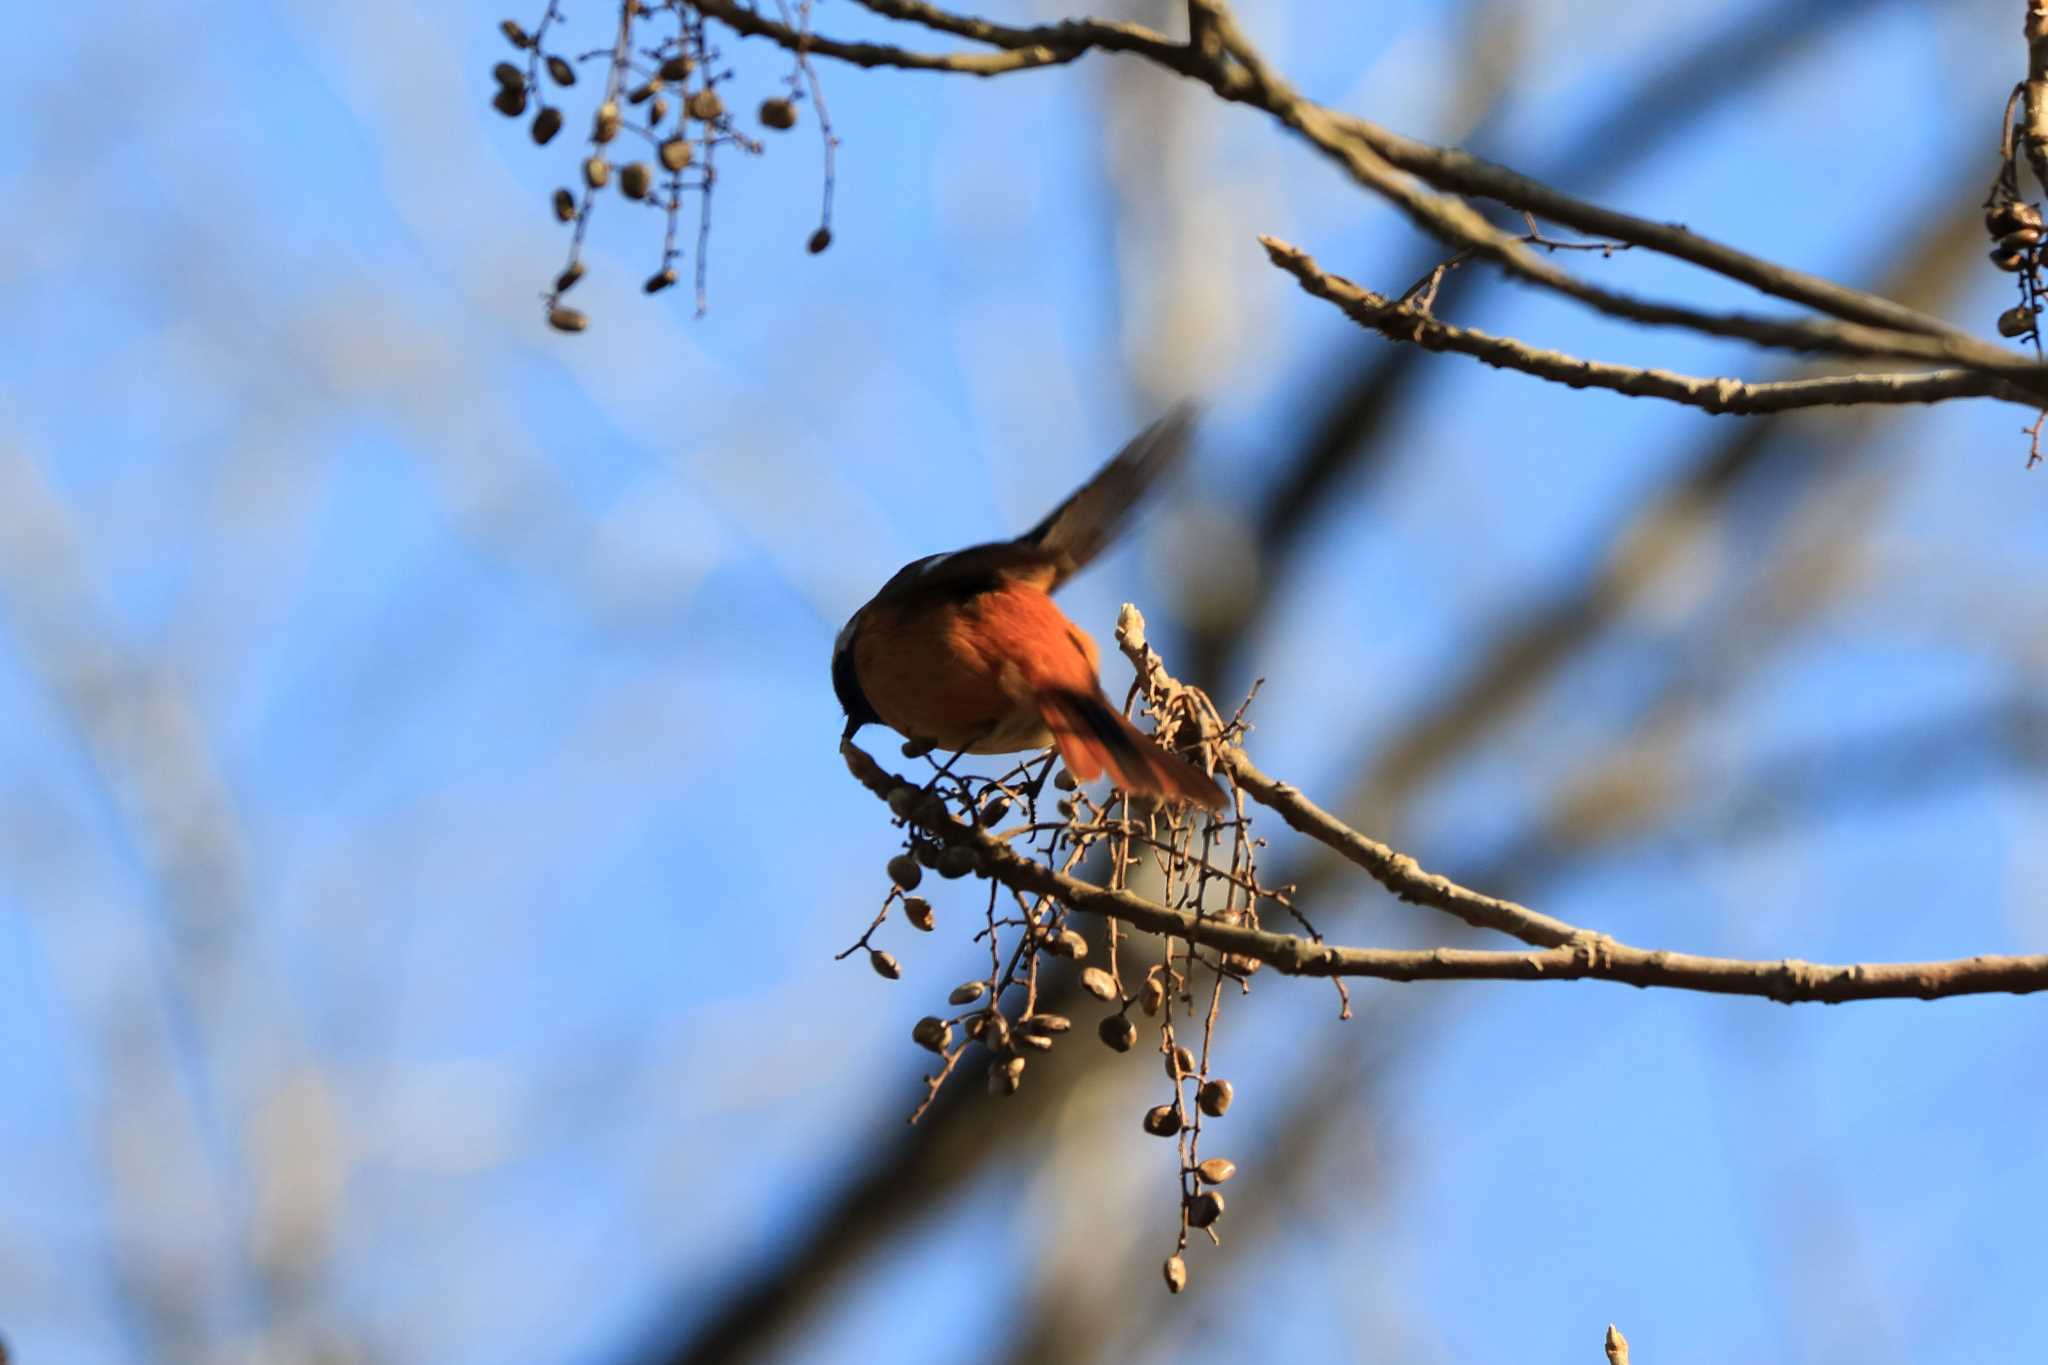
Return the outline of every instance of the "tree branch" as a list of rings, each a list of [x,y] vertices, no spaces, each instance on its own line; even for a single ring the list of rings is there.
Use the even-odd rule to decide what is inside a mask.
[[[1596,362],[1442,322],[1426,312],[1365,289],[1343,277],[1324,272],[1307,252],[1270,236],[1258,238],[1274,264],[1294,276],[1307,293],[1333,303],[1361,325],[1390,339],[1431,350],[1464,353],[1495,367],[1516,370],[1574,388],[1602,388],[1630,396],[1656,397],[1718,413],[1756,414],[1814,407],[1938,402],[1954,398],[1991,396],[2034,409],[2040,405],[2015,384],[1976,370],[1956,369],[1906,373],[1870,373],[1757,383]]]
[[[912,816],[919,829],[943,845],[973,849],[987,876],[1016,891],[1053,897],[1072,910],[1095,914],[1224,952],[1258,960],[1292,975],[1394,980],[1599,980],[1623,984],[1767,998],[1784,1003],[1835,1003],[1886,998],[1935,998],[1984,993],[2028,993],[2048,988],[2048,955],[1975,957],[1937,962],[1833,965],[1786,959],[1774,961],[1731,959],[1632,947],[1601,933],[1564,926],[1570,937],[1554,947],[1514,951],[1345,947],[1228,923],[1076,878],[1016,853],[1005,842],[970,825],[950,821],[930,825]],[[1347,829],[1351,842],[1387,854],[1390,875],[1442,899],[1485,898],[1415,869],[1413,861]],[[848,739],[840,751],[853,775],[885,802],[897,790],[920,791],[919,786],[885,770]],[[1282,783],[1267,788],[1280,801],[1305,814],[1316,809]],[[1538,923],[1563,924],[1509,903],[1497,901]],[[1333,817],[1314,812],[1340,831]],[[1244,790],[1258,795],[1248,779]]]

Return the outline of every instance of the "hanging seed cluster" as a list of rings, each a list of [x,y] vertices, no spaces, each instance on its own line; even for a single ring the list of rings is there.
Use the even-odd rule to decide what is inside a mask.
[[[2040,209],[2020,196],[2020,160],[2025,137],[2014,116],[2022,91],[2016,87],[2005,108],[1999,169],[1985,202],[1984,225],[1993,243],[1989,260],[1998,269],[2014,276],[2018,287],[2018,302],[2000,313],[1995,323],[2000,336],[2031,344],[2038,360],[2044,357],[2039,320],[2043,308],[2042,285],[2044,218]],[[2029,437],[2028,468],[2041,462],[2041,434],[2048,423],[2047,407],[2026,430]]]
[[[934,932],[958,913],[933,906],[942,883],[975,879],[960,921],[988,951],[987,972],[949,988],[943,1006],[916,1020],[910,1040],[937,1058],[911,1121],[916,1122],[958,1072],[979,1076],[990,1096],[1006,1099],[1028,1089],[1033,1060],[1092,1032],[1111,1052],[1153,1055],[1164,1083],[1154,1102],[1131,1117],[1144,1132],[1174,1143],[1178,1184],[1173,1250],[1163,1274],[1175,1294],[1189,1282],[1185,1255],[1193,1231],[1219,1241],[1235,1161],[1203,1152],[1204,1127],[1224,1118],[1234,1102],[1235,1086],[1213,1066],[1224,997],[1245,992],[1262,963],[1174,938],[1135,934],[1112,920],[1074,914],[1055,897],[1023,893],[988,875],[998,854],[946,837],[971,827],[1015,853],[1068,873],[1092,856],[1103,868],[1087,879],[1120,890],[1144,878],[1143,895],[1215,923],[1257,927],[1261,905],[1290,908],[1285,891],[1261,887],[1256,869],[1257,840],[1241,799],[1231,818],[1213,818],[1112,792],[1099,802],[1046,754],[990,779],[953,772],[953,762],[933,761],[930,781],[898,785],[886,799],[904,842],[883,868],[890,884],[878,914],[842,958],[865,955],[876,974],[893,981],[903,973],[899,960],[876,941],[897,917],[918,934]],[[1160,711],[1169,729],[1234,744],[1244,729],[1243,710],[1226,725],[1201,694],[1185,688],[1154,704],[1199,705],[1211,723],[1184,730]],[[1081,1021],[1046,1008],[1055,973],[1068,978],[1101,1012]],[[931,745],[910,741],[903,755],[929,759]],[[898,935],[901,950],[917,940]]]
[[[499,30],[521,59],[496,62],[491,107],[507,118],[523,121],[534,145],[549,149],[566,129],[582,135],[567,142],[564,164],[574,173],[549,196],[552,217],[571,229],[565,263],[542,296],[548,324],[562,333],[583,332],[590,318],[567,297],[584,275],[583,251],[588,224],[601,203],[647,214],[663,223],[658,261],[641,286],[651,296],[679,282],[685,207],[696,207],[693,275],[699,314],[707,304],[707,261],[717,154],[724,149],[759,156],[766,145],[749,134],[728,102],[733,73],[720,62],[716,25],[686,0],[619,0],[610,45],[578,54],[563,46],[563,16],[559,0],[551,0],[534,28],[506,19]],[[800,103],[812,103],[825,149],[825,184],[819,225],[807,241],[813,255],[829,246],[835,144],[815,70],[801,51],[779,88],[751,111],[759,126],[780,134],[798,127]],[[794,0],[791,17],[808,33],[812,0]]]

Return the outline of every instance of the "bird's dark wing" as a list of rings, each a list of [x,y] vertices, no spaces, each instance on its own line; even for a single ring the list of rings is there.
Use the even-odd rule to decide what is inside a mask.
[[[1133,438],[1085,484],[1015,543],[1035,549],[1053,568],[1053,579],[1045,590],[1052,591],[1086,565],[1114,539],[1131,510],[1152,483],[1179,459],[1191,442],[1197,414],[1194,406],[1183,402]]]

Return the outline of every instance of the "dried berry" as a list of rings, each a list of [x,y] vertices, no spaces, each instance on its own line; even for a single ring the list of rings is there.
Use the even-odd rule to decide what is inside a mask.
[[[493,97],[492,104],[497,111],[508,117],[518,117],[524,113],[526,106],[526,97],[523,88],[511,87],[501,87]]]
[[[679,136],[665,141],[659,147],[658,155],[664,167],[672,172],[679,172],[689,165],[693,158],[693,148],[689,141]]]
[[[610,164],[601,157],[591,157],[584,162],[584,177],[587,185],[593,189],[601,189],[608,183],[610,176]]]
[[[975,1035],[992,1051],[1001,1052],[1009,1049],[1011,1041],[1011,1028],[1008,1020],[993,1008],[983,1013],[979,1020],[980,1026]]]
[[[1053,778],[1055,787],[1062,791],[1071,792],[1077,790],[1078,782],[1072,772],[1063,767]]]
[[[1019,1027],[1028,1031],[1045,1034],[1058,1034],[1068,1032],[1072,1026],[1071,1020],[1065,1016],[1053,1013],[1038,1013],[1020,1021]]]
[[[544,107],[536,115],[530,130],[532,140],[538,145],[545,145],[559,132],[563,121],[560,111],[552,107]]]
[[[694,61],[687,54],[668,57],[661,65],[658,73],[661,79],[668,82],[681,82],[694,70]]]
[[[566,333],[578,333],[584,331],[588,324],[588,317],[579,310],[558,306],[550,310],[547,319],[551,327]]]
[[[915,859],[908,854],[897,854],[888,861],[885,869],[894,884],[906,890],[915,890],[922,878],[922,871]]]
[[[510,19],[506,19],[500,25],[501,31],[510,43],[516,48],[525,49],[531,45],[531,39],[521,25]]]
[[[629,102],[636,105],[643,104],[660,92],[663,87],[659,77],[648,80],[634,89],[629,95]]]
[[[593,139],[600,144],[607,143],[615,137],[621,125],[621,115],[616,102],[608,100],[598,107],[593,120]]]
[[[565,188],[558,188],[551,199],[554,212],[559,221],[566,222],[572,221],[576,215],[576,202],[573,193]]]
[[[1165,1003],[1166,989],[1159,977],[1155,975],[1148,975],[1141,988],[1139,999],[1140,1006],[1148,1016],[1156,1016]]]
[[[963,845],[952,845],[945,848],[939,855],[937,870],[942,877],[953,879],[965,876],[974,871],[976,864],[976,849]]]
[[[2001,335],[2010,338],[2022,337],[2034,331],[2036,327],[2034,315],[2025,305],[2017,305],[2000,313],[1997,322],[1997,329]]]
[[[900,979],[902,973],[900,964],[893,954],[882,950],[871,950],[869,959],[872,969],[885,979],[894,980]]]
[[[654,294],[675,284],[678,280],[677,272],[672,268],[664,268],[652,275],[643,283],[644,293]]]
[[[901,746],[901,752],[904,757],[915,759],[929,754],[936,746],[933,741],[926,739],[906,739]]]
[[[1219,1191],[1209,1190],[1195,1197],[1188,1205],[1188,1223],[1195,1228],[1209,1228],[1221,1218],[1225,1210],[1225,1199]]]
[[[585,267],[579,261],[572,261],[555,279],[555,289],[558,294],[574,286],[585,274]]]
[[[1234,1098],[1234,1089],[1230,1081],[1217,1079],[1204,1083],[1198,1092],[1197,1103],[1204,1114],[1213,1117],[1221,1117],[1230,1107]]]
[[[1058,934],[1047,942],[1047,951],[1057,956],[1079,960],[1087,958],[1089,950],[1085,937],[1073,929],[1061,929]]]
[[[988,1074],[989,1092],[993,1095],[1013,1095],[1021,1088],[1022,1077],[1026,1068],[1026,1059],[1020,1056],[1013,1056],[998,1062],[990,1067]]]
[[[1171,1105],[1161,1105],[1149,1109],[1144,1116],[1143,1127],[1147,1133],[1161,1137],[1172,1137],[1180,1131],[1181,1121],[1176,1108]]]
[[[949,1046],[951,1039],[951,1028],[947,1023],[933,1016],[925,1016],[917,1021],[912,1030],[912,1039],[918,1045],[936,1053],[941,1053]]]
[[[819,254],[826,250],[831,244],[833,237],[829,228],[821,226],[810,237],[807,244],[807,249],[810,254]]]
[[[970,1004],[981,998],[986,989],[986,983],[978,980],[960,983],[948,996],[949,1004],[957,1006]]]
[[[910,817],[922,794],[916,787],[905,784],[892,789],[887,799],[887,803],[892,813],[899,819],[906,819]]]
[[[1188,1276],[1186,1265],[1182,1257],[1176,1254],[1166,1259],[1163,1269],[1164,1279],[1171,1293],[1178,1294],[1186,1287]]]
[[[1176,1080],[1196,1073],[1196,1062],[1192,1053],[1186,1046],[1175,1046],[1165,1057],[1165,1067],[1168,1078]]]
[[[933,908],[927,900],[915,896],[905,898],[903,904],[906,918],[913,926],[921,931],[930,932],[934,929],[935,921]]]
[[[981,817],[983,825],[993,825],[1001,821],[1009,813],[1010,807],[1007,800],[999,796],[982,808]]]
[[[652,187],[652,170],[646,163],[636,161],[623,166],[620,173],[620,189],[630,199],[644,199]]]
[[[1048,1035],[1020,1031],[1013,1034],[1013,1042],[1040,1051],[1050,1051],[1054,1044],[1053,1038]]]
[[[1205,1160],[1194,1169],[1198,1178],[1205,1183],[1213,1185],[1224,1183],[1233,1177],[1237,1169],[1235,1163],[1227,1158],[1216,1157]]]
[[[1135,1044],[1137,1037],[1137,1028],[1126,1016],[1112,1015],[1105,1018],[1098,1027],[1098,1036],[1108,1046],[1117,1052],[1128,1052]]]
[[[516,66],[508,62],[498,62],[492,69],[492,75],[501,88],[523,90],[525,83],[524,73]]]
[[[2001,237],[2024,228],[2040,229],[2043,225],[2042,213],[2030,204],[2018,202],[2007,202],[1992,206],[1986,211],[1985,222],[1987,230],[1995,237]]]
[[[707,87],[691,93],[685,103],[685,109],[689,116],[707,123],[717,120],[724,112],[723,101],[714,89]]]
[[[794,104],[789,99],[779,98],[773,98],[762,101],[759,112],[760,121],[766,126],[778,130],[787,130],[793,127],[796,121],[796,112]]]
[[[546,59],[546,66],[551,77],[558,85],[569,86],[575,84],[576,76],[574,68],[567,60],[559,56],[551,56]]]
[[[666,98],[656,97],[648,107],[647,118],[650,130],[659,125],[667,118],[670,106]]]
[[[2001,246],[1993,249],[1989,256],[1996,269],[2010,273],[2016,273],[2024,269],[2026,262],[2026,253],[2015,250],[2008,250]]]
[[[1098,999],[1106,1001],[1115,999],[1117,995],[1117,988],[1115,980],[1108,971],[1095,967],[1091,967],[1084,970],[1081,977],[1081,984],[1084,990]]]

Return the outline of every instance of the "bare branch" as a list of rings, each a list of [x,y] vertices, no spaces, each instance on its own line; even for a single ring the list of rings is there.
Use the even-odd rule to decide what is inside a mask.
[[[1324,272],[1307,252],[1270,236],[1259,237],[1273,263],[1294,276],[1307,293],[1334,303],[1356,322],[1394,341],[1412,343],[1425,349],[1463,353],[1499,368],[1513,369],[1574,388],[1603,388],[1626,395],[1660,398],[1717,413],[1756,414],[1822,406],[1930,403],[1956,398],[1991,396],[2032,408],[2039,404],[2016,385],[1976,370],[1957,369],[1904,373],[1868,373],[1771,382],[1747,382],[1731,378],[1691,376],[1657,369],[1608,364],[1441,322],[1425,311],[1372,292],[1343,277]]]
[[[1888,998],[1936,998],[1985,993],[2028,993],[2048,988],[2048,955],[1975,957],[1935,962],[1832,965],[1785,959],[1774,961],[1731,959],[1632,947],[1598,932],[1569,928],[1569,939],[1555,947],[1500,951],[1443,948],[1411,950],[1335,946],[1292,934],[1273,933],[1162,905],[1133,893],[1087,882],[1018,854],[1004,842],[970,825],[949,821],[917,827],[943,845],[970,847],[989,877],[1017,891],[1053,897],[1072,910],[1099,915],[1224,952],[1257,959],[1287,974],[1396,980],[1590,980],[1766,998],[1785,1003],[1831,1003]],[[919,786],[885,770],[848,739],[840,751],[853,775],[885,802],[897,790],[920,791]],[[1537,922],[1562,924],[1520,907],[1510,907]],[[1384,850],[1402,864],[1393,874],[1400,877],[1414,861]],[[1282,798],[1301,808],[1307,803],[1293,793]]]

